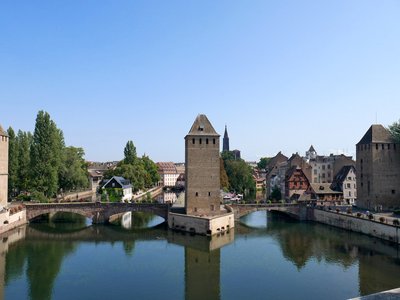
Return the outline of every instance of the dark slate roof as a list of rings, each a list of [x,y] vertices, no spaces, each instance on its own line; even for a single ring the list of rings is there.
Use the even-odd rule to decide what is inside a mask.
[[[379,124],[377,124],[371,126],[357,145],[361,144],[382,143],[393,143],[393,140],[391,135],[388,129],[387,129],[383,126]]]
[[[117,176],[113,176],[111,179],[107,180],[105,184],[102,186],[105,186],[111,181],[114,179],[121,187],[121,188],[125,189],[127,188],[131,188],[132,186],[129,180],[126,179],[122,177]]]
[[[354,166],[350,165],[346,165],[345,167],[344,165],[336,175],[331,185],[331,189],[334,190],[338,191],[342,191],[342,187],[343,183],[351,169],[353,169],[353,172],[355,172],[355,170]]]
[[[199,114],[193,124],[187,136],[214,136],[218,137],[221,136],[217,133],[208,119],[206,115],[202,114]]]
[[[332,190],[330,186],[330,183],[311,183],[310,185],[312,190],[317,194],[341,194],[341,192]]]
[[[288,159],[288,157],[287,157],[280,152],[270,160],[267,166],[267,169],[270,170],[274,168],[275,166],[281,162],[289,160]]]
[[[313,146],[312,144],[309,149],[309,152],[316,152],[316,151]]]

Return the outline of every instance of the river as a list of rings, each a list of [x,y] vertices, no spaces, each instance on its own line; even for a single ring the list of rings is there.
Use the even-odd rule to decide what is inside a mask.
[[[125,229],[120,226],[91,226],[87,220],[81,217],[63,218],[29,225],[10,232],[3,236],[0,248],[0,299],[32,299],[36,300],[57,299],[261,299],[345,299],[389,289],[400,287],[400,260],[397,246],[366,236],[318,224],[297,222],[279,215],[262,212],[257,212],[243,218],[230,233],[212,239],[205,237],[172,232],[166,229],[155,216],[133,215],[135,229]],[[146,228],[146,223],[156,227]]]

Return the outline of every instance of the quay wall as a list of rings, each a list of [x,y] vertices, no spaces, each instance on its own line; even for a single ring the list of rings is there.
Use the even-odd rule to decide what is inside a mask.
[[[400,237],[399,226],[396,226],[389,224],[382,223],[378,221],[372,220],[365,218],[361,218],[354,215],[350,215],[343,213],[339,213],[331,211],[325,211],[317,209],[313,209],[312,217],[310,220],[321,223],[340,228],[369,235],[375,237],[385,240],[397,243],[398,245],[400,242]]]
[[[1,234],[8,231],[18,227],[27,223],[26,216],[26,211],[25,209],[23,210],[18,212],[10,215],[8,211],[4,211],[0,213],[0,234]]]

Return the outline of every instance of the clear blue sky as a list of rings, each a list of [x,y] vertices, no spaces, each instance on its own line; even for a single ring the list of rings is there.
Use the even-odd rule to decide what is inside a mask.
[[[206,113],[220,135],[227,123],[232,148],[239,148],[245,160],[257,160],[261,156],[271,156],[282,150],[287,156],[297,151],[302,154],[313,144],[320,155],[340,150],[355,154],[355,145],[377,117],[379,123],[386,126],[400,119],[400,0],[272,1],[159,0],[129,1],[35,1],[1,0],[0,5],[0,122],[3,127],[33,131],[36,114],[41,109],[46,110],[64,132],[66,144],[84,147],[87,160],[104,161],[122,159],[125,142],[133,140],[140,155],[146,152],[154,161],[184,161],[184,138],[198,113]]]

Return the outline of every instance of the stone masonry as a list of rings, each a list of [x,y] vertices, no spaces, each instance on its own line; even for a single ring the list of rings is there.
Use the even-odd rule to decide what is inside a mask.
[[[9,140],[8,135],[3,129],[0,124],[0,211],[2,206],[3,207],[7,206],[8,196],[8,148]]]
[[[185,200],[186,214],[193,215],[216,215],[220,213],[220,168],[219,159],[220,137],[213,127],[208,119],[205,115],[198,115],[189,132],[185,138],[186,182],[186,191]]]

